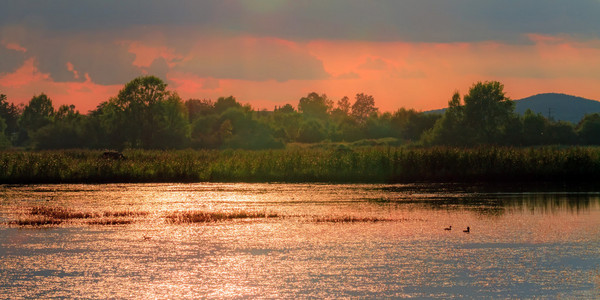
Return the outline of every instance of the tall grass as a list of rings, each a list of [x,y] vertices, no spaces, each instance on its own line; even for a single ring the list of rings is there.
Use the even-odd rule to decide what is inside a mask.
[[[190,150],[168,151],[134,150],[125,151],[126,160],[103,159],[100,151],[82,150],[26,152],[22,151],[10,151],[0,152],[0,183],[62,183],[77,182],[92,183],[115,182],[197,182],[201,181],[226,182],[373,182],[381,183],[427,181],[447,182],[452,181],[579,181],[594,182],[600,175],[600,147],[572,147],[566,148],[552,147],[530,148],[497,147],[461,148],[443,147],[421,148],[387,147],[367,147],[351,149],[320,149],[296,147],[288,149],[255,151],[243,150]]]
[[[183,211],[173,212],[166,215],[166,220],[171,223],[179,224],[184,223],[203,223],[237,219],[246,219],[269,218],[274,218],[279,216],[275,213],[273,213],[250,211],[244,211],[240,210],[238,211],[233,211],[229,212],[223,211]]]

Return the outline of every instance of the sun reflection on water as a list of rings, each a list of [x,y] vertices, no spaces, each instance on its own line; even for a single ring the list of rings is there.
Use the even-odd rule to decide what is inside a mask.
[[[49,298],[312,298],[349,297],[386,298],[409,297],[442,298],[460,296],[498,298],[513,297],[560,297],[593,298],[599,291],[600,247],[600,195],[593,193],[509,193],[456,191],[423,185],[231,184],[201,183],[197,184],[143,184],[0,186],[0,297]],[[10,221],[27,217],[33,207],[61,207],[73,213],[86,212],[93,216],[88,219],[67,217],[59,224],[39,226],[17,226]],[[233,218],[207,222],[171,223],[165,216],[178,212],[271,212],[277,217]],[[132,221],[121,225],[102,225],[91,222],[107,212],[139,212],[135,214],[114,217]],[[468,225],[471,233],[462,233]]]

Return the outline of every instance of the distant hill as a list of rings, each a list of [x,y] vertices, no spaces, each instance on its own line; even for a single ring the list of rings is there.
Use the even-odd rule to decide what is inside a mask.
[[[600,102],[598,101],[570,95],[555,93],[545,93],[543,94],[539,94],[518,100],[515,100],[515,112],[523,115],[527,109],[531,109],[535,113],[540,113],[547,118],[550,117],[556,120],[568,121],[576,125],[586,114],[596,113],[600,113]],[[425,113],[443,113],[446,109],[439,109],[437,110],[428,111]]]
[[[545,93],[532,96],[519,100],[515,100],[515,111],[520,114],[524,114],[527,109],[531,109],[535,113],[540,113],[546,117],[550,117],[556,120],[568,121],[576,124],[587,114],[600,112],[600,102],[593,100],[583,98],[564,94],[552,93]]]

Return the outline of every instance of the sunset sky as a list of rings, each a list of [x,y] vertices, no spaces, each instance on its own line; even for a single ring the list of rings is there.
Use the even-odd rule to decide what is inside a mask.
[[[509,97],[516,99],[547,92],[565,93],[600,100],[600,0],[511,0],[497,1],[475,0],[372,0],[332,0],[322,1],[274,0],[163,1],[153,0],[124,1],[40,0],[3,0],[0,4],[0,93],[6,94],[10,102],[25,103],[34,95],[44,92],[58,105],[73,104],[84,114],[116,94],[126,82],[145,73],[160,77],[185,100],[192,98],[215,98],[232,95],[257,109],[268,109],[288,103],[296,106],[300,98],[311,92],[324,93],[334,100],[360,93],[372,94],[381,111],[393,111],[402,107],[426,110],[445,107],[455,89],[463,93],[476,81],[497,80],[503,83]]]

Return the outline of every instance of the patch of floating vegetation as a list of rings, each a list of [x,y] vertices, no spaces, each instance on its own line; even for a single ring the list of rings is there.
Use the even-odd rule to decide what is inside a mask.
[[[44,216],[53,219],[65,220],[72,219],[77,219],[92,218],[96,216],[89,212],[75,211],[65,208],[58,207],[36,206],[31,208],[29,214],[35,216]]]
[[[35,227],[40,226],[49,226],[62,224],[63,220],[55,219],[41,216],[30,216],[28,217],[20,217],[19,219],[12,221],[8,222],[9,225],[24,226],[31,226]]]
[[[179,211],[169,212],[164,216],[165,222],[173,224],[200,223],[207,223],[241,219],[298,218],[305,221],[319,223],[367,223],[386,222],[419,221],[418,219],[395,218],[371,216],[341,215],[282,215],[276,212],[262,211],[233,210],[231,211],[212,211],[190,210],[188,211]],[[28,208],[26,213],[20,216],[16,220],[7,222],[6,224],[16,226],[32,226],[30,227],[55,226],[66,223],[73,224],[100,225],[126,225],[134,223],[136,218],[149,215],[147,211],[124,210],[106,211],[102,212],[76,211],[68,208],[51,206],[36,206]]]
[[[68,208],[52,206],[34,206],[27,209],[25,214],[21,215],[15,220],[7,222],[8,225],[37,227],[46,226],[54,226],[62,224],[66,222],[77,223],[78,220],[88,220],[83,223],[91,225],[124,225],[134,223],[134,217],[145,216],[150,213],[143,211],[132,211],[128,210],[116,211],[106,211],[99,213],[84,211],[77,211]]]
[[[314,222],[321,223],[365,223],[386,222],[397,221],[397,220],[389,218],[368,217],[350,216],[319,216],[312,219]]]
[[[105,211],[103,214],[104,217],[128,217],[145,216],[149,214],[148,212],[142,211],[135,211],[126,210],[122,211]]]
[[[127,225],[133,223],[133,220],[129,219],[117,218],[104,218],[100,219],[96,219],[88,221],[87,224],[92,225]]]
[[[170,213],[165,216],[167,222],[178,224],[185,223],[199,223],[214,222],[226,220],[241,219],[275,218],[280,216],[275,213],[262,212],[240,211],[223,212],[223,211],[212,212],[208,211],[179,211]]]

